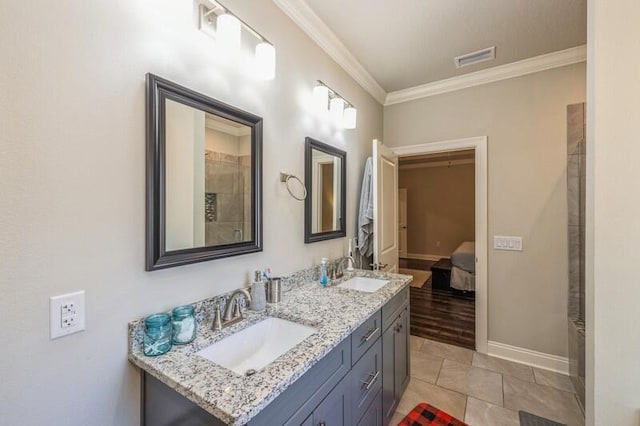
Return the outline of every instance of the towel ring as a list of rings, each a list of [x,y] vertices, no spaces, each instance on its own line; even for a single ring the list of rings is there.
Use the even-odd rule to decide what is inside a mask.
[[[307,195],[307,191],[305,186],[303,182],[298,177],[294,175],[281,172],[280,175],[280,181],[285,184],[287,190],[292,197],[297,200],[302,201],[306,199]],[[304,194],[302,197],[295,195],[292,191],[289,184],[289,179],[293,179],[298,181],[302,187]]]

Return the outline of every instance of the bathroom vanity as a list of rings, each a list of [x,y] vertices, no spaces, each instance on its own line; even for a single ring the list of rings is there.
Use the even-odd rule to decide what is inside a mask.
[[[368,271],[357,271],[325,288],[314,281],[314,272],[310,270],[285,279],[288,289],[282,302],[272,305],[263,313],[248,312],[242,322],[218,332],[210,331],[207,313],[218,300],[209,300],[195,303],[196,310],[200,312],[198,336],[194,342],[188,345],[174,347],[168,354],[153,358],[145,357],[140,348],[141,321],[131,322],[129,359],[142,369],[142,424],[155,426],[172,425],[242,425],[387,425],[409,381],[409,276]],[[313,333],[260,369],[242,374],[242,369],[234,371],[204,357],[205,349],[224,342],[239,342],[224,348],[227,353],[237,346],[237,358],[244,356],[238,333],[248,334],[262,326],[261,335],[270,336],[264,327],[272,323],[287,322],[313,328]],[[377,290],[369,292],[339,285],[355,275],[361,282],[363,277],[389,281]]]

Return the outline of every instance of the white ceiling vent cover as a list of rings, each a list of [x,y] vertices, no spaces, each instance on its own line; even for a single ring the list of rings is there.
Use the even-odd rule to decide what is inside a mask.
[[[459,56],[455,57],[454,60],[456,68],[460,68],[478,63],[495,59],[495,46],[494,46],[474,52]]]

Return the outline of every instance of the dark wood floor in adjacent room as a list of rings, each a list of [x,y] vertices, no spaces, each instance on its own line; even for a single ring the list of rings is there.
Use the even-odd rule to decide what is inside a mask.
[[[410,322],[411,334],[421,337],[471,349],[475,349],[475,297],[471,295],[455,295],[449,290],[432,289],[431,278],[420,288],[410,287],[410,307],[411,311]],[[404,259],[400,259],[400,267],[412,269],[429,270],[435,261]]]

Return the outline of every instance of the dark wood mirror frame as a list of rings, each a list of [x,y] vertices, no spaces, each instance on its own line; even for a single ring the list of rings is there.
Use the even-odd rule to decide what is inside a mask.
[[[146,75],[146,137],[147,141],[146,164],[146,271],[154,270],[222,258],[262,251],[262,118],[151,74]],[[165,102],[168,99],[247,126],[251,128],[251,216],[252,230],[251,239],[247,241],[216,246],[208,246],[166,251],[166,189],[165,112]]]
[[[311,243],[319,241],[344,237],[346,236],[346,152],[338,149],[332,146],[321,142],[309,137],[305,138],[305,184],[307,195],[305,199],[305,243]],[[320,151],[333,156],[341,158],[340,174],[341,178],[340,189],[340,227],[338,230],[313,233],[312,226],[312,200],[313,194],[312,181],[312,172],[313,150]]]

